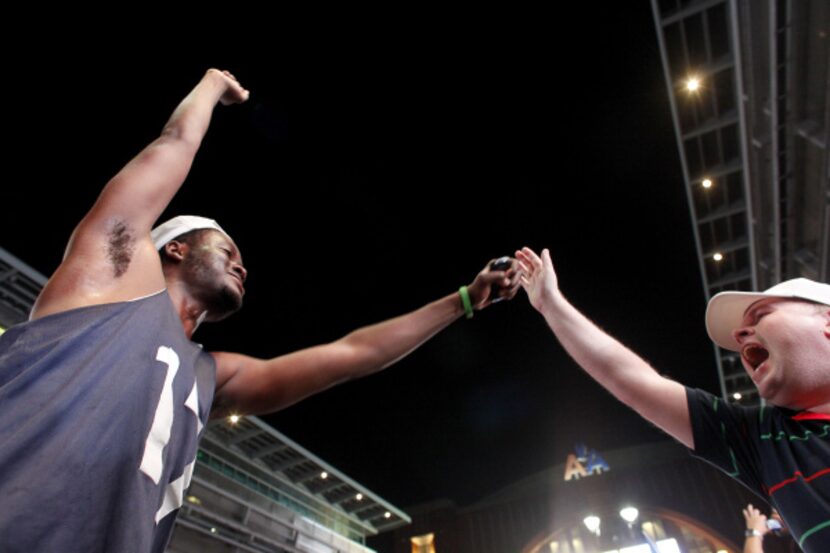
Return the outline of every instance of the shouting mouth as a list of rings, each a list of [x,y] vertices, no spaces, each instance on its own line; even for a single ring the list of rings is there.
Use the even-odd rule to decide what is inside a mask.
[[[768,359],[769,353],[767,349],[758,344],[748,344],[742,348],[741,355],[747,364],[755,371]]]

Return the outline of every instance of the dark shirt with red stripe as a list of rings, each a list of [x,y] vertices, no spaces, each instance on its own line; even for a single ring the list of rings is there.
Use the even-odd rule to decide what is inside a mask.
[[[702,390],[686,388],[694,439],[694,454],[716,466],[740,481],[778,509],[791,532],[804,551],[811,553],[827,553],[830,549],[830,416],[805,412],[800,413],[776,407],[746,407],[730,404]]]

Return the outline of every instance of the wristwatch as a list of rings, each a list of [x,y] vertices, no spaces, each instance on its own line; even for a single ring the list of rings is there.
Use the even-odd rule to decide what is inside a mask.
[[[750,537],[756,537],[763,538],[763,534],[756,529],[752,528],[749,528],[745,530],[745,537],[749,538]]]

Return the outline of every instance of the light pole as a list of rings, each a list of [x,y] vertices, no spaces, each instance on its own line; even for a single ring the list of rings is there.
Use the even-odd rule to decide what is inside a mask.
[[[600,545],[600,529],[601,521],[600,517],[593,514],[590,514],[583,519],[583,523],[590,533],[595,536],[597,552],[601,549]]]
[[[636,522],[639,516],[639,510],[635,507],[629,505],[621,509],[619,513],[622,519],[626,521],[630,529],[633,529]],[[644,532],[641,525],[637,523],[636,527],[638,532],[646,541],[653,553],[659,553],[656,545],[652,539]]]
[[[596,536],[600,536],[600,530],[601,520],[598,516],[594,515],[589,515],[584,518],[583,522],[587,529]]]

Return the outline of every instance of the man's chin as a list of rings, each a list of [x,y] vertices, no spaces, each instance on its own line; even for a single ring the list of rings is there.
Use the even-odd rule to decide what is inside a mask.
[[[780,407],[783,407],[776,398],[776,394],[772,393],[770,390],[763,387],[757,387],[759,395],[766,403]]]
[[[774,391],[763,391],[759,390],[759,394],[766,404],[777,407],[797,411],[804,410],[810,407],[803,401],[799,401],[795,398],[791,396],[788,397],[782,394],[778,390]]]

